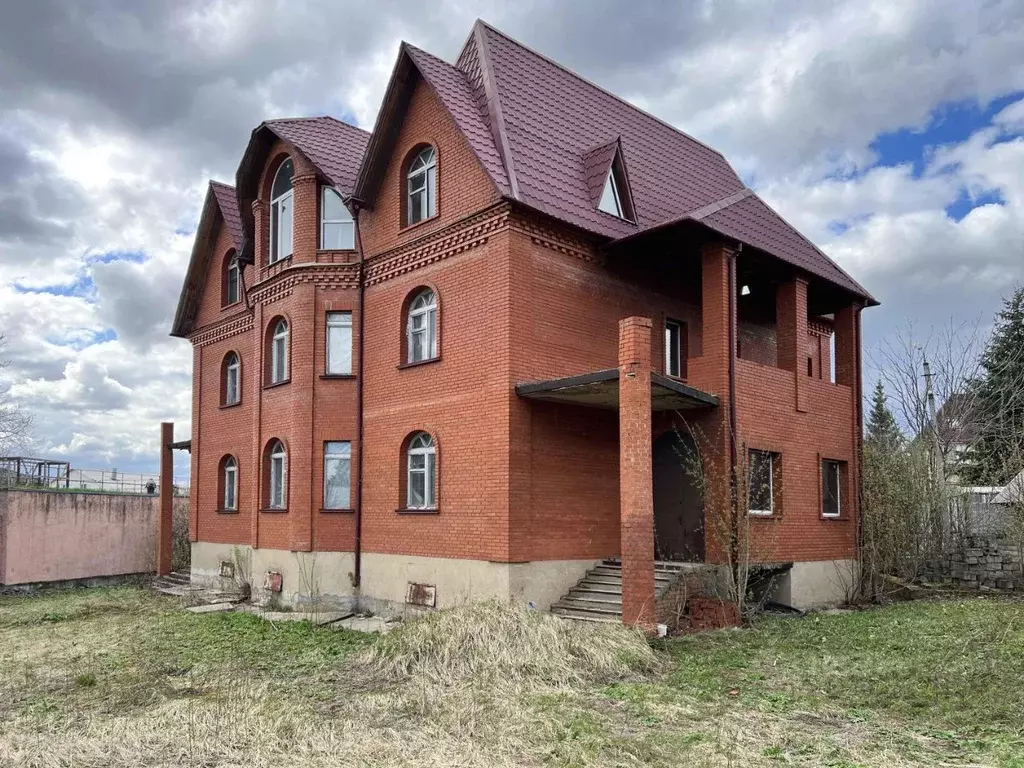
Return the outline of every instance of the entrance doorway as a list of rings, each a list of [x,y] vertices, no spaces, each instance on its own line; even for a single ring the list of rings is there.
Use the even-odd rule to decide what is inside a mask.
[[[691,562],[703,562],[705,557],[704,510],[698,484],[693,474],[694,464],[698,459],[697,447],[691,435],[670,431],[661,436],[654,442],[652,456],[654,522],[655,526],[655,554],[657,559]]]

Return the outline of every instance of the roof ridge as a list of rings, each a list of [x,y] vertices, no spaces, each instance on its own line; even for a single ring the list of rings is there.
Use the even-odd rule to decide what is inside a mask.
[[[486,36],[483,32],[485,24],[478,18],[472,28],[470,36],[476,43],[481,75],[481,81],[487,106],[489,128],[505,169],[511,195],[515,200],[522,200],[514,161],[514,157],[508,137],[505,117],[501,103],[500,92],[494,77],[493,66],[488,48]],[[459,55],[457,62],[466,50],[467,41]]]
[[[639,107],[622,97],[601,86],[551,58],[505,33],[482,19],[478,18],[476,23],[491,31],[517,46],[563,71],[583,83],[598,90],[639,113],[648,117],[721,157],[735,174],[735,171],[722,152],[674,125],[646,110]]]
[[[300,117],[278,118],[264,119],[263,124],[306,122],[321,120],[330,120],[338,124],[361,132],[367,134],[371,133],[364,129],[340,119],[332,115],[326,114],[320,115]]]
[[[218,186],[233,190],[235,188],[234,185],[212,179],[209,179],[208,182],[211,186]]]

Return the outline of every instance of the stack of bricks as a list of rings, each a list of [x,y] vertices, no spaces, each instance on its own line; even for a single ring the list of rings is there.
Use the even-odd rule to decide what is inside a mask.
[[[1019,549],[1013,542],[1002,536],[970,536],[966,538],[962,547],[945,555],[927,575],[929,579],[964,589],[976,589],[981,591],[1010,590],[1024,590],[1024,570]]]

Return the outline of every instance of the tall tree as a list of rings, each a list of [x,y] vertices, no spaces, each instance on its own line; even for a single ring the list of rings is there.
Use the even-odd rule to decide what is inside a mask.
[[[889,407],[883,383],[880,379],[876,384],[872,397],[871,408],[868,417],[865,440],[868,446],[879,451],[894,452],[902,447],[904,439],[893,414]]]
[[[21,445],[28,438],[32,420],[9,395],[9,391],[0,376],[0,456]],[[4,350],[6,343],[4,336],[0,332],[0,354]],[[0,357],[0,374],[8,365],[7,361]]]
[[[1018,287],[1010,298],[1004,300],[1002,309],[997,315],[995,327],[981,360],[982,374],[974,384],[974,412],[979,428],[978,438],[969,450],[964,474],[968,481],[982,485],[1004,485],[1024,467],[1024,287]]]

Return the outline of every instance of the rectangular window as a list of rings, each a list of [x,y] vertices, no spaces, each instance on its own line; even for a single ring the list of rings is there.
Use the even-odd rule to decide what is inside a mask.
[[[665,371],[666,375],[680,378],[685,376],[685,324],[672,320],[667,320],[665,324]]]
[[[293,250],[293,218],[292,193],[289,192],[272,203],[271,208],[271,253],[269,261],[273,263],[291,255]]]
[[[324,456],[324,509],[349,509],[351,504],[350,492],[351,464],[351,442],[326,442]]]
[[[225,393],[225,405],[231,405],[239,402],[239,385],[238,378],[239,370],[237,364],[228,365],[226,376]]]
[[[226,301],[227,305],[233,304],[239,301],[239,268],[236,260],[234,258],[228,268],[227,274]]]
[[[287,339],[280,337],[274,337],[272,347],[272,372],[271,383],[277,383],[285,381],[287,370]]]
[[[327,329],[326,350],[327,354],[326,373],[330,375],[350,375],[352,371],[352,349],[353,345],[352,330],[352,312],[328,312],[327,317]]]
[[[270,498],[270,507],[277,509],[284,508],[285,504],[284,487],[285,479],[284,456],[279,454],[275,454],[271,457]]]
[[[748,501],[748,510],[750,514],[768,516],[774,513],[775,474],[778,455],[771,452],[760,450],[749,450]]]
[[[822,498],[822,515],[826,517],[840,517],[842,508],[842,479],[844,472],[843,468],[844,462],[829,460],[823,460],[821,466]]]
[[[330,250],[350,250],[355,248],[355,226],[351,214],[336,191],[328,187],[323,187],[321,197],[321,249]]]
[[[224,509],[228,510],[232,510],[236,509],[237,477],[237,470],[234,465],[230,465],[225,468],[224,475],[224,481],[225,485],[224,492]]]

